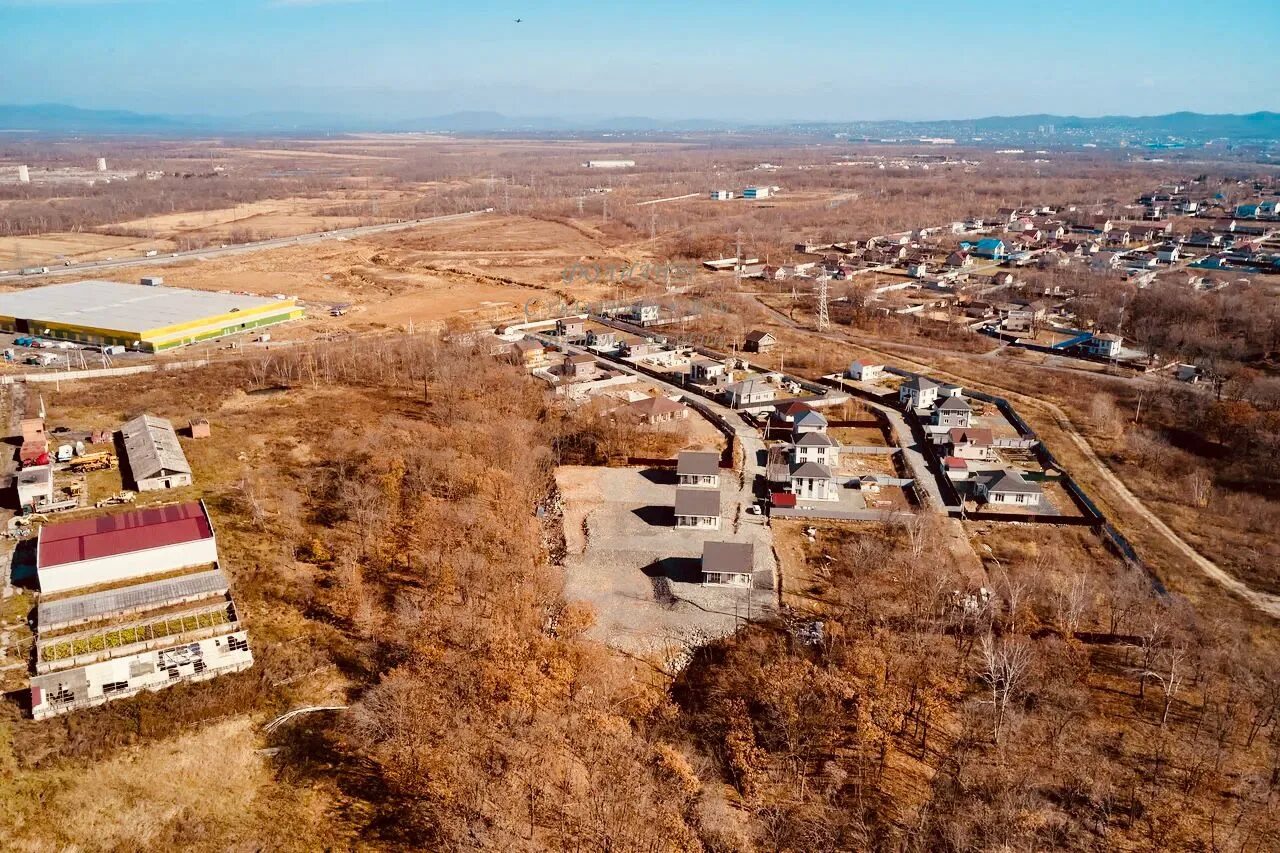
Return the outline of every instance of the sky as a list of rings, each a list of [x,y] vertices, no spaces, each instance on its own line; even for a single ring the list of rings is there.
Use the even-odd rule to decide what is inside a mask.
[[[630,2],[438,0],[0,0],[0,103],[64,103],[86,108],[215,115],[289,111],[402,119],[466,111],[496,111],[512,116],[700,118],[740,121],[931,119],[1046,113],[1084,115],[1280,111],[1280,0],[1238,0],[1226,7],[1203,0],[1163,0],[1154,4],[1081,0],[1072,3],[816,0],[801,3],[706,0]]]

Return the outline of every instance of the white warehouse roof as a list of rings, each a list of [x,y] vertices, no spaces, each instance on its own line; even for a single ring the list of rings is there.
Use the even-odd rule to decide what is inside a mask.
[[[140,331],[190,323],[209,317],[283,303],[279,299],[164,287],[155,287],[98,280],[87,280],[0,293],[0,316],[44,321],[78,326],[127,331]]]

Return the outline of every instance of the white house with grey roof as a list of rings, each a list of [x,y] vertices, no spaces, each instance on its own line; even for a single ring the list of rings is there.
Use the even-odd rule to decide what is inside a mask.
[[[677,482],[681,486],[718,489],[720,484],[720,455],[712,451],[681,451],[677,458]]]
[[[792,445],[792,461],[796,463],[814,462],[826,466],[833,467],[839,465],[840,445],[836,440],[824,432],[808,432],[796,437]]]
[[[776,389],[761,379],[750,378],[729,385],[723,390],[723,395],[731,406],[738,407],[748,406],[771,402],[776,398]]]
[[[805,462],[792,465],[790,473],[791,477],[791,492],[800,500],[839,501],[839,485],[828,466],[815,462]]]
[[[815,432],[825,433],[828,427],[828,421],[825,416],[815,410],[810,409],[797,414],[793,421],[792,431],[796,437]]]
[[[974,496],[988,504],[1022,506],[1029,508],[1037,508],[1041,504],[1043,492],[1039,484],[1025,480],[1019,472],[1012,470],[985,471],[977,475],[974,485]]]
[[[718,490],[683,487],[676,489],[674,511],[676,527],[719,530],[721,521],[720,494]]]
[[[749,543],[709,541],[703,544],[702,567],[703,584],[752,587],[754,566],[754,547]]]
[[[939,395],[940,385],[923,376],[915,376],[902,384],[899,389],[899,401],[906,409],[920,409],[932,407]]]
[[[120,430],[130,472],[139,492],[184,487],[192,484],[192,471],[179,442],[173,424],[166,419],[144,414],[125,423]]]
[[[935,426],[946,428],[959,428],[966,429],[971,426],[972,410],[970,406],[963,396],[956,395],[954,396],[947,396],[937,403],[933,416],[933,421]]]

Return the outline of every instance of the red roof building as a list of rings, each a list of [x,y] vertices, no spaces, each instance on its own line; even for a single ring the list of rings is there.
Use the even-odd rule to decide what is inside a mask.
[[[102,584],[217,562],[216,542],[212,525],[203,502],[190,502],[42,526],[37,540],[37,572],[42,592],[47,593]]]

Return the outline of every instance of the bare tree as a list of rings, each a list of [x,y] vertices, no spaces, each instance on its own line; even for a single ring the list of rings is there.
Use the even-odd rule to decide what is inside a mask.
[[[981,669],[978,676],[988,689],[994,714],[993,727],[993,739],[999,745],[1011,700],[1020,692],[1033,663],[1033,651],[1028,641],[1021,637],[998,639],[989,632],[983,639],[981,650]]]

